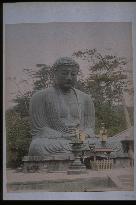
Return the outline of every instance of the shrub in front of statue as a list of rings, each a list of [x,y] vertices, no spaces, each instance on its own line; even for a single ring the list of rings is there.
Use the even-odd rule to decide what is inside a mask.
[[[15,168],[21,165],[23,156],[27,154],[28,152],[29,145],[31,140],[30,129],[30,123],[28,118],[24,118],[20,117],[20,115],[13,110],[9,110],[7,111],[6,112],[6,137],[7,155],[7,167]]]

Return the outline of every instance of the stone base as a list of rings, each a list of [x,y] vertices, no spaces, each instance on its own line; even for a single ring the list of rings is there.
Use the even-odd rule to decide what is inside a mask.
[[[52,160],[54,161],[49,161],[47,167],[47,172],[66,172],[68,169],[70,165],[73,161],[74,160]]]
[[[74,156],[70,155],[54,155],[56,156],[45,157],[45,158],[37,156],[26,156],[23,158],[23,162],[24,166],[23,167],[23,171],[24,173],[31,172],[36,172],[40,171],[49,172],[61,172],[67,171],[69,167],[74,160]]]
[[[67,174],[86,174],[87,172],[85,165],[81,163],[80,158],[76,158],[74,162],[72,163],[67,172]]]

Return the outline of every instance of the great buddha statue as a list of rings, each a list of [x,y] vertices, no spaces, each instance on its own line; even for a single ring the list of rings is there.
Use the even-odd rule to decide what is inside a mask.
[[[78,129],[85,142],[89,139],[95,137],[94,133],[95,123],[95,111],[93,102],[90,96],[84,93],[79,90],[74,88],[77,81],[77,77],[79,70],[79,65],[76,61],[71,58],[67,57],[62,57],[55,62],[53,66],[54,75],[55,77],[53,86],[39,91],[32,96],[30,103],[30,115],[32,122],[32,141],[29,148],[29,156],[49,156],[53,154],[58,154],[71,153],[71,147],[70,143],[75,135]]]

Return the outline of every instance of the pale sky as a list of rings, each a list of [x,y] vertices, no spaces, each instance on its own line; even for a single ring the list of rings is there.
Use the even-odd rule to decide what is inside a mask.
[[[104,22],[100,23],[96,22],[92,23],[86,22],[70,23],[39,23],[31,24],[33,23],[12,24],[6,25],[5,30],[5,60],[6,82],[6,108],[12,105],[11,100],[14,94],[10,94],[17,91],[16,87],[14,83],[9,81],[8,78],[15,76],[18,83],[23,77],[22,69],[30,67],[34,69],[36,64],[47,64],[52,65],[56,59],[62,56],[71,56],[74,51],[76,51],[87,48],[92,49],[97,48],[98,50],[107,49],[112,49],[113,54],[117,55],[121,57],[125,57],[129,60],[128,69],[132,69],[132,44],[131,23],[109,22]],[[87,73],[87,66],[82,61],[80,65],[83,73]]]

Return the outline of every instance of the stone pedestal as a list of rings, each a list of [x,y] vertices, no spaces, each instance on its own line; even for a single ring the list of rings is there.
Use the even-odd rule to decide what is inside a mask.
[[[45,159],[39,156],[24,156],[23,160],[22,158],[23,166],[23,171],[24,173],[33,172],[38,172],[40,170],[44,169],[47,165],[45,160],[43,160]]]
[[[77,157],[73,163],[72,163],[67,172],[67,174],[86,174],[87,173],[86,166],[85,165],[81,163],[80,158],[81,157]]]
[[[61,155],[57,154],[53,156],[44,157],[34,156],[25,156],[22,161],[23,161],[23,171],[24,173],[31,172],[36,172],[40,171],[49,172],[66,172],[68,169],[71,163],[73,163],[74,159],[75,159],[73,155]]]
[[[73,161],[74,160],[52,160],[48,162],[47,171],[48,173],[57,172],[66,172],[68,169],[70,165]]]
[[[80,156],[83,150],[83,143],[81,142],[77,142],[75,143],[71,143],[72,145],[72,151],[75,157],[75,160],[74,161],[70,166],[67,172],[67,174],[83,174],[87,173],[86,167],[82,162],[81,164]]]

